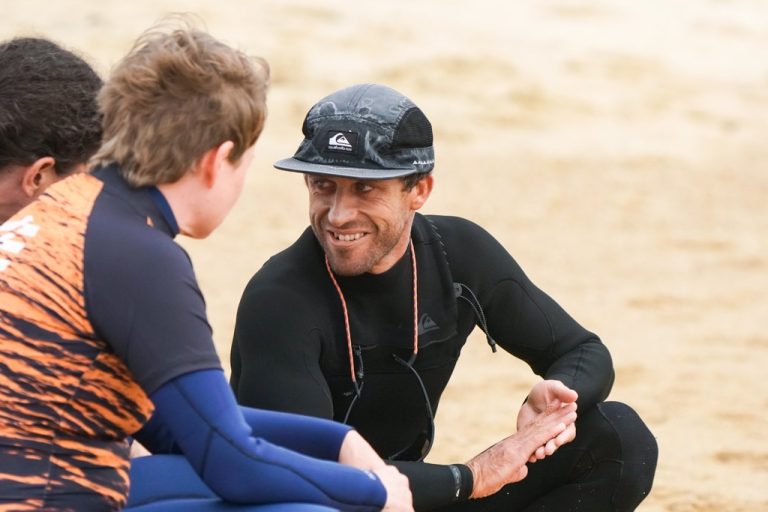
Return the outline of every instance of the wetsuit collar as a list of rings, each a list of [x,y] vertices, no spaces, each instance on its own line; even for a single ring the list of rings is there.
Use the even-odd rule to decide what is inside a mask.
[[[102,181],[107,189],[118,196],[132,198],[127,204],[137,214],[146,217],[151,225],[172,237],[176,236],[180,231],[174,215],[165,197],[154,187],[132,187],[122,176],[117,164],[111,164],[107,166],[96,166],[90,174]]]
[[[152,199],[158,208],[162,216],[170,228],[172,236],[176,236],[180,231],[179,227],[169,203],[160,190],[155,186],[149,186],[147,189]]]

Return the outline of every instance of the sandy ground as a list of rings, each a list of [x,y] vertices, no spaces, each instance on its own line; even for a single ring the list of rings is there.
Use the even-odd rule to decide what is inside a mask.
[[[333,90],[357,82],[377,81],[396,87],[413,98],[431,118],[436,133],[437,185],[426,212],[460,214],[483,224],[505,244],[533,279],[589,328],[599,333],[613,353],[618,375],[612,398],[632,403],[657,435],[661,453],[655,488],[640,511],[768,511],[767,387],[762,372],[767,363],[768,265],[765,241],[768,230],[768,152],[768,4],[758,0],[599,1],[453,2],[447,0],[370,2],[253,1],[1,1],[0,36],[45,35],[82,52],[104,75],[139,33],[168,11],[195,11],[216,36],[272,62],[271,115],[242,199],[220,231],[205,242],[181,241],[190,251],[208,303],[217,346],[226,364],[237,303],[244,284],[268,256],[293,241],[306,224],[306,200],[300,177],[271,169],[274,159],[292,154],[299,141],[301,119],[311,103]],[[462,461],[513,430],[516,409],[534,378],[523,364],[504,354],[491,355],[480,336],[472,337],[438,413],[438,439],[431,461]]]

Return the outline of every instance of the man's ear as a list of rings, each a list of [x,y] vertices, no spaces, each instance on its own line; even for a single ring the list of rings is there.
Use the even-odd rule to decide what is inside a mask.
[[[25,169],[23,173],[21,184],[22,189],[25,195],[31,199],[35,198],[48,186],[58,180],[58,176],[55,167],[55,158],[48,156],[38,159]]]
[[[234,147],[233,141],[226,141],[212,148],[205,152],[198,162],[199,169],[203,183],[208,188],[212,188],[215,184],[222,170],[232,165],[228,159]]]
[[[409,193],[411,194],[411,207],[413,211],[420,209],[426,202],[430,195],[433,188],[434,182],[433,175],[429,174],[416,183]]]

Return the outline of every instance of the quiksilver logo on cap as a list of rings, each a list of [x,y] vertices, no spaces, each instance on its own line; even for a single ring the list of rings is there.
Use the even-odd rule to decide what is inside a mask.
[[[356,132],[346,131],[328,131],[328,137],[327,150],[332,151],[346,153],[353,153],[357,147],[358,135]]]

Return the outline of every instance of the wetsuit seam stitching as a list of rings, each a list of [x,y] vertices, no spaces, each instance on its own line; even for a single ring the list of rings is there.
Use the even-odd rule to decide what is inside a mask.
[[[622,438],[619,432],[614,425],[603,411],[598,402],[595,407],[599,413],[609,426],[618,440],[618,444],[619,450],[618,459],[611,459],[605,458],[600,460],[610,462],[617,462],[619,466],[619,484],[623,478],[624,463],[623,460],[623,451]],[[618,490],[618,483],[611,496],[611,505],[615,508],[615,503],[616,493]]]
[[[509,282],[514,283],[521,291],[525,296],[536,308],[546,321],[549,329],[550,339],[550,345],[547,350],[547,353],[551,351],[555,345],[556,336],[554,327],[549,317],[546,313],[545,309],[540,306],[522,284],[514,277],[509,277],[501,279],[492,285],[489,295],[493,295],[494,291],[502,284]]]

